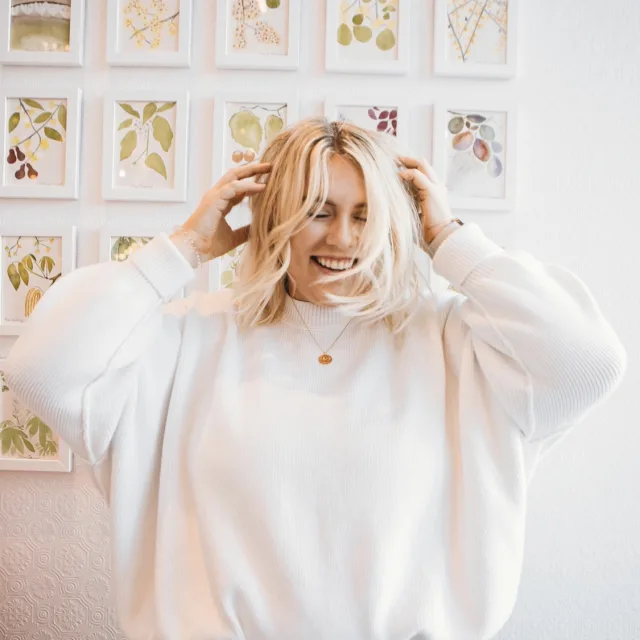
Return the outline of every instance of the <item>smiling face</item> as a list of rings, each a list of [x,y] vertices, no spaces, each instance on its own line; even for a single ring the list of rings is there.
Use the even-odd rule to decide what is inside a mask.
[[[360,235],[366,221],[367,213],[366,192],[364,180],[360,172],[351,162],[340,156],[334,155],[329,162],[329,183],[327,200],[321,209],[304,228],[294,235],[291,240],[291,259],[289,267],[289,273],[295,283],[295,288],[290,288],[290,294],[298,300],[312,302],[316,304],[327,304],[324,292],[329,292],[340,295],[346,294],[350,284],[347,279],[339,282],[318,284],[318,280],[324,276],[339,273],[352,266],[357,260],[356,249]]]

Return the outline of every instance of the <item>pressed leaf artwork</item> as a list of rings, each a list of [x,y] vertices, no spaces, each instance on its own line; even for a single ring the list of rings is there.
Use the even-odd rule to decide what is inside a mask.
[[[393,136],[397,136],[398,108],[393,106],[375,106],[343,105],[338,108],[337,119],[351,122],[363,128],[388,133]]]
[[[288,51],[288,38],[289,0],[234,0],[230,5],[231,19],[227,20],[227,38],[232,44],[233,52],[243,53],[285,55]]]
[[[8,387],[4,372],[0,371],[1,392],[0,397],[0,457],[7,459],[56,459],[58,455],[60,439],[46,424],[18,400]]]
[[[362,60],[397,60],[398,46],[398,14],[400,0],[341,0],[339,10],[339,24],[336,35],[337,41],[340,46],[340,56]]]
[[[283,103],[227,103],[226,118],[223,147],[224,151],[224,172],[233,167],[241,166],[256,161],[260,156],[268,142],[281,132],[287,123],[287,105]],[[232,281],[226,273],[234,273],[241,249],[222,257],[221,282],[227,282],[222,286],[229,286]],[[240,203],[227,218],[233,228],[250,223],[250,213],[246,203]]]
[[[449,110],[447,114],[446,144],[447,148],[447,162],[446,179],[447,187],[457,195],[473,197],[486,197],[503,198],[505,189],[505,138],[507,115],[503,112],[462,112]]]
[[[61,277],[62,245],[60,237],[25,236],[3,236],[4,246],[2,271],[4,280],[2,284],[2,322],[25,322],[48,289]]]
[[[175,147],[176,102],[131,102],[116,102],[115,134],[117,149],[114,155],[115,165],[116,185],[122,187],[153,188],[173,188],[174,182]]]
[[[10,46],[11,50],[49,52],[64,52],[69,51],[70,33],[71,0],[36,1],[32,0],[11,0]]]
[[[127,260],[132,253],[152,240],[152,237],[145,237],[139,236],[135,237],[120,236],[116,237],[112,237],[111,242],[110,257],[112,261],[117,261],[121,262]]]
[[[7,102],[8,120],[6,124],[8,135],[8,146],[5,150],[4,184],[19,184],[27,186],[40,185],[64,185],[65,179],[67,110],[66,100],[56,100],[37,98],[9,98]]]
[[[180,0],[129,0],[121,4],[120,22],[122,51],[130,52],[155,50],[164,51],[179,51],[178,31],[180,12]]]
[[[220,258],[220,288],[230,288],[233,283],[241,254],[246,245],[241,245],[226,254]]]
[[[485,0],[481,1],[455,0],[447,0],[447,8],[448,58],[454,61],[489,64],[504,64],[506,59],[508,0]]]

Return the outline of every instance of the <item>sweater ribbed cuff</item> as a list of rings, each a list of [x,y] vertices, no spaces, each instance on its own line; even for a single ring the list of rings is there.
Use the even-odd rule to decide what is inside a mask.
[[[144,246],[131,254],[129,261],[139,270],[155,289],[161,298],[166,299],[171,297],[196,278],[195,270],[188,261],[180,252],[166,233],[160,233]]]
[[[432,264],[435,272],[447,280],[455,287],[461,285],[465,279],[478,263],[490,255],[505,251],[502,247],[487,237],[479,226],[474,223],[465,223],[462,227],[458,228],[445,239],[434,255]]]

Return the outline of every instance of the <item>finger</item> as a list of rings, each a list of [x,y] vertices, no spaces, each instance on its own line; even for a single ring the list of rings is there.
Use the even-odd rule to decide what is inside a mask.
[[[400,156],[399,160],[409,168],[417,169],[423,173],[430,181],[437,183],[440,182],[435,171],[425,159],[417,159],[410,156]]]
[[[230,180],[237,180],[267,173],[271,171],[272,167],[272,163],[250,163],[239,167],[231,169],[227,174]]]
[[[426,176],[419,169],[407,169],[399,172],[400,177],[410,183],[419,191],[429,192],[430,182]]]

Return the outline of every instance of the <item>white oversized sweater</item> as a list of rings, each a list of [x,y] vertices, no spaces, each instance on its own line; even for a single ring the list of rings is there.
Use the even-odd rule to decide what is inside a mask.
[[[112,545],[119,620],[124,631],[134,640],[479,640],[493,637],[512,613],[521,576],[528,486],[539,457],[617,387],[626,369],[626,353],[585,284],[565,268],[541,263],[526,252],[505,249],[490,240],[476,224],[466,224],[447,237],[434,256],[434,270],[457,289],[426,296],[403,345],[396,345],[384,327],[351,324],[332,349],[333,364],[319,365],[317,348],[289,301],[280,324],[241,333],[234,324],[230,292],[192,293],[186,299],[168,300],[195,277],[192,268],[166,235],[160,235],[125,261],[82,267],[60,279],[41,300],[7,362],[7,381],[11,389],[93,466],[112,510]],[[321,345],[329,345],[346,321],[338,310],[297,303]]]

